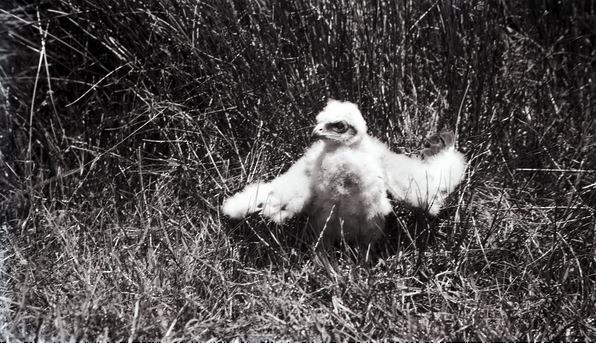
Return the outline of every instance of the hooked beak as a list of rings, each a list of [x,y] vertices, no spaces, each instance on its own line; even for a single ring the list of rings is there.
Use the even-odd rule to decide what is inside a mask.
[[[311,138],[314,140],[316,140],[324,138],[324,131],[322,126],[316,126],[313,130],[311,134]]]

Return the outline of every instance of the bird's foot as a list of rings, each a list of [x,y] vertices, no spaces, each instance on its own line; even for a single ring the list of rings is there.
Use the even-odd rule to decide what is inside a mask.
[[[455,137],[453,131],[445,131],[438,133],[436,133],[426,138],[424,145],[426,147],[421,152],[421,157],[424,159],[436,155],[442,151],[454,146],[454,141]]]

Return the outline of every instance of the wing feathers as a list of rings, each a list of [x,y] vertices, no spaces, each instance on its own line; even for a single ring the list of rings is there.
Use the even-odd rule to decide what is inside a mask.
[[[225,200],[222,206],[222,212],[229,217],[237,219],[256,212],[260,212],[268,201],[268,198],[271,191],[271,184],[267,183],[259,182],[247,186],[240,192]]]
[[[388,190],[395,199],[401,200],[412,206],[427,209],[430,214],[437,215],[446,198],[457,186],[462,181],[466,165],[465,157],[453,147],[449,147],[434,155],[424,160],[409,157],[402,154],[389,153],[385,159],[386,181]]]
[[[232,218],[241,218],[249,214],[257,212],[277,223],[282,224],[288,219],[303,211],[310,201],[312,194],[311,182],[313,166],[323,147],[322,142],[317,142],[285,173],[268,183],[259,183],[250,185],[240,192],[226,200],[222,207],[222,212]]]

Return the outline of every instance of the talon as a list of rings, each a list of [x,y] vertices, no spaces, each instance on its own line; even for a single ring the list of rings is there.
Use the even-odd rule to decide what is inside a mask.
[[[433,134],[427,138],[427,142],[429,146],[431,146],[440,145],[440,144],[442,141],[441,137],[437,134]]]
[[[446,147],[453,145],[454,141],[454,133],[451,131],[444,131],[446,132],[442,132],[440,136],[443,143]]]

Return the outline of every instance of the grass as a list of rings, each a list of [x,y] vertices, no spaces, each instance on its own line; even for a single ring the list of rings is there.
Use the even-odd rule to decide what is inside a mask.
[[[595,341],[596,271],[595,101],[596,11],[593,2],[519,1],[436,2],[376,1],[365,5],[334,1],[271,4],[244,0],[213,3],[157,0],[148,2],[62,1],[9,2],[1,7],[0,228],[0,333],[5,341]],[[218,212],[223,199],[253,180],[272,178],[290,166],[310,143],[308,136],[316,114],[330,97],[355,102],[362,108],[371,133],[397,150],[417,152],[425,136],[442,129],[453,129],[470,162],[469,173],[447,209],[422,232],[413,230],[415,216],[396,205],[398,236],[379,257],[369,261],[355,249],[342,248],[330,253],[315,252],[303,233],[301,219],[279,228],[255,217],[234,223]]]

